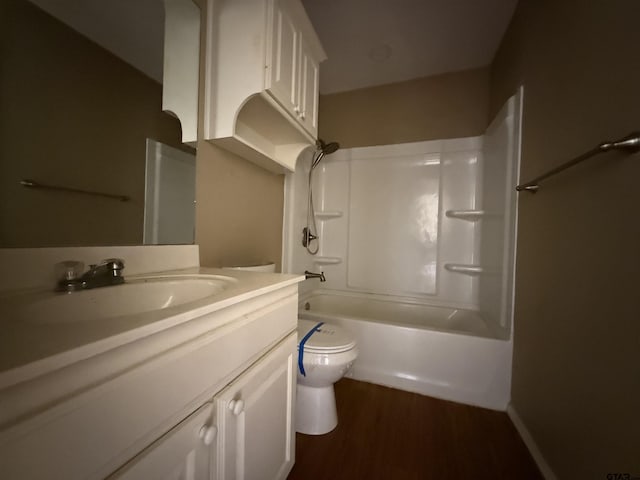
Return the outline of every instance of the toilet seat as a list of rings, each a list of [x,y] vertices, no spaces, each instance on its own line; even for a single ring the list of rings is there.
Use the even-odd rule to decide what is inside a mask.
[[[305,353],[318,354],[325,354],[340,353],[348,351],[354,348],[356,344],[355,340],[349,332],[335,325],[325,323],[306,340],[303,348]],[[299,319],[297,328],[299,342],[313,329],[319,324],[309,320]],[[298,343],[298,351],[300,347],[300,343]]]

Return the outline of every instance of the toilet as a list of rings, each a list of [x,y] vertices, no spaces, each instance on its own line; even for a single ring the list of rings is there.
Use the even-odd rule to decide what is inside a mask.
[[[225,269],[244,271],[248,271],[266,273],[276,273],[276,267],[275,263],[269,262],[264,264],[254,265],[240,266],[236,266],[222,267]]]
[[[358,352],[354,337],[347,330],[335,325],[302,319],[298,319],[298,349],[297,382],[296,419],[296,431],[303,434],[320,435],[330,432],[337,426],[338,422],[334,390],[334,384],[345,375],[357,358]]]
[[[330,432],[337,426],[338,422],[334,390],[333,385],[347,373],[358,355],[355,339],[347,330],[335,325],[302,319],[298,319],[298,347],[297,366],[296,431],[303,434],[320,435]],[[275,273],[275,263],[230,267],[224,267],[231,269],[267,273]]]

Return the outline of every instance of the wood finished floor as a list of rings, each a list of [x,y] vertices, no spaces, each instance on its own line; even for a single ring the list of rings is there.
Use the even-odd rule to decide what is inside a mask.
[[[348,379],[343,379],[335,385],[339,424],[335,430],[323,436],[296,435],[296,461],[288,480],[389,479],[397,480],[462,479],[503,479],[516,480],[543,479],[506,413],[458,404],[429,397]]]

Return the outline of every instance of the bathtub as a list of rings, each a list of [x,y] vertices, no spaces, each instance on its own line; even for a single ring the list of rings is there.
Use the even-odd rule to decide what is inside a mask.
[[[510,381],[512,342],[505,333],[487,324],[477,312],[471,310],[437,307],[416,303],[393,301],[362,295],[320,292],[313,292],[300,300],[299,318],[339,325],[351,331],[358,343],[359,356],[347,377],[462,403],[498,410],[506,410],[510,395]]]

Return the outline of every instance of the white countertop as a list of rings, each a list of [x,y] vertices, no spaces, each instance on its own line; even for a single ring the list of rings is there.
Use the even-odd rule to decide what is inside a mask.
[[[25,304],[25,299],[52,297],[58,295],[81,295],[92,290],[68,294],[44,290],[12,293],[4,292],[0,297],[0,389],[121,346],[255,297],[298,283],[305,278],[300,275],[261,273],[199,267],[185,269],[148,273],[140,276],[179,275],[216,275],[237,279],[224,290],[214,295],[185,304],[142,313],[105,319],[69,322],[32,323],[20,318],[16,313],[16,305]],[[133,280],[138,276],[125,277]]]

